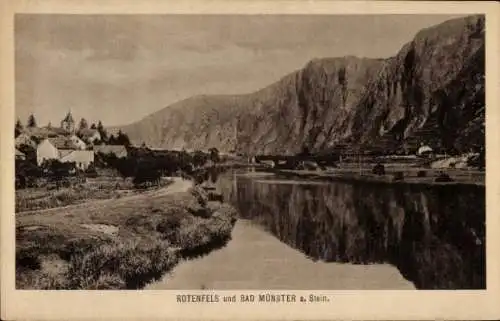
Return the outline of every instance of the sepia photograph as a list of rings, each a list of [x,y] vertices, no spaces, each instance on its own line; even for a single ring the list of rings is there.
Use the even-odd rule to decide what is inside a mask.
[[[484,16],[400,15],[335,16],[141,15],[20,15],[15,16],[16,102],[16,287],[23,289],[439,289],[485,289],[485,87]]]
[[[271,14],[167,13],[25,13],[13,15],[14,103],[11,122],[13,198],[15,241],[15,290],[103,290],[175,291],[170,304],[210,303],[331,304],[334,299],[320,291],[399,290],[410,294],[424,290],[488,290],[487,274],[486,199],[486,26],[489,18],[483,13],[371,13]],[[259,291],[248,294],[233,291]]]

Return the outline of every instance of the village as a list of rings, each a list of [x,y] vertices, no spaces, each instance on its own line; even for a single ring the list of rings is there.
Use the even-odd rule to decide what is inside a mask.
[[[24,130],[19,120],[16,126],[16,135],[15,139],[16,155],[16,160],[25,160],[36,153],[36,165],[41,166],[46,160],[58,160],[61,162],[74,162],[77,168],[85,171],[94,161],[94,155],[99,152],[106,153],[112,153],[119,157],[126,157],[126,149],[124,144],[116,144],[114,137],[107,139],[104,128],[99,123],[99,128],[94,124],[89,128],[84,119],[81,120],[80,128],[76,129],[76,124],[70,111],[61,122],[60,127],[52,127],[50,124],[44,127],[37,127],[34,118],[34,114],[30,116],[31,123],[29,122]],[[122,139],[123,134],[120,132],[118,135],[121,142],[128,144],[128,138]]]

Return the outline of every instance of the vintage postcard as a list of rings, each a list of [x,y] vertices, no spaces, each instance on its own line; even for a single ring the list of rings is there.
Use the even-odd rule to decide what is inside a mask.
[[[273,1],[253,2],[93,1],[8,1],[2,4],[1,33],[2,179],[1,253],[2,320],[107,319],[421,319],[494,319],[500,316],[498,181],[498,60],[499,7],[496,3]]]

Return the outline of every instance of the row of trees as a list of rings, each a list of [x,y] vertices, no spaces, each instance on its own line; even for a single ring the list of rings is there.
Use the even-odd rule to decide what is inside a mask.
[[[116,169],[124,179],[130,177],[134,179],[134,184],[139,185],[146,182],[155,182],[159,180],[162,175],[170,176],[182,173],[191,176],[195,173],[196,169],[206,165],[208,161],[219,162],[219,153],[217,149],[211,149],[209,154],[199,151],[193,153],[170,151],[152,151],[146,148],[129,148],[129,155],[125,158],[118,158],[113,154],[104,154],[98,153],[96,156],[96,166],[101,167],[108,167]]]

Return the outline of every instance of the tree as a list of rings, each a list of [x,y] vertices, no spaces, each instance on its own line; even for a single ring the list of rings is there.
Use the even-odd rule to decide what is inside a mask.
[[[16,138],[21,134],[23,130],[23,126],[20,120],[19,119],[16,121],[15,128],[15,138]]]
[[[37,127],[37,124],[34,114],[32,114],[28,117],[27,126],[29,128],[33,128]]]
[[[50,128],[48,129],[52,128],[52,125],[50,121],[49,122],[47,125],[47,128]]]
[[[219,152],[217,148],[214,147],[209,149],[209,157],[212,162],[217,163],[221,160],[220,159]]]
[[[79,125],[79,130],[89,129],[88,128],[88,123],[86,119],[82,118],[81,119]]]
[[[108,137],[107,132],[104,127],[101,121],[98,121],[97,129],[101,137],[101,140],[104,142],[108,142]]]
[[[119,131],[116,138],[116,143],[120,145],[129,146],[131,144],[128,136],[120,130]]]
[[[90,129],[96,130],[97,128],[98,127],[94,124],[96,123],[92,123],[90,127]]]
[[[193,164],[197,167],[199,167],[205,165],[205,164],[208,159],[208,155],[202,152],[203,151],[196,150],[193,155]]]
[[[107,141],[108,144],[113,145],[117,144],[116,138],[115,138],[113,134],[112,133],[109,137],[109,139]],[[103,141],[105,141],[104,138]]]

